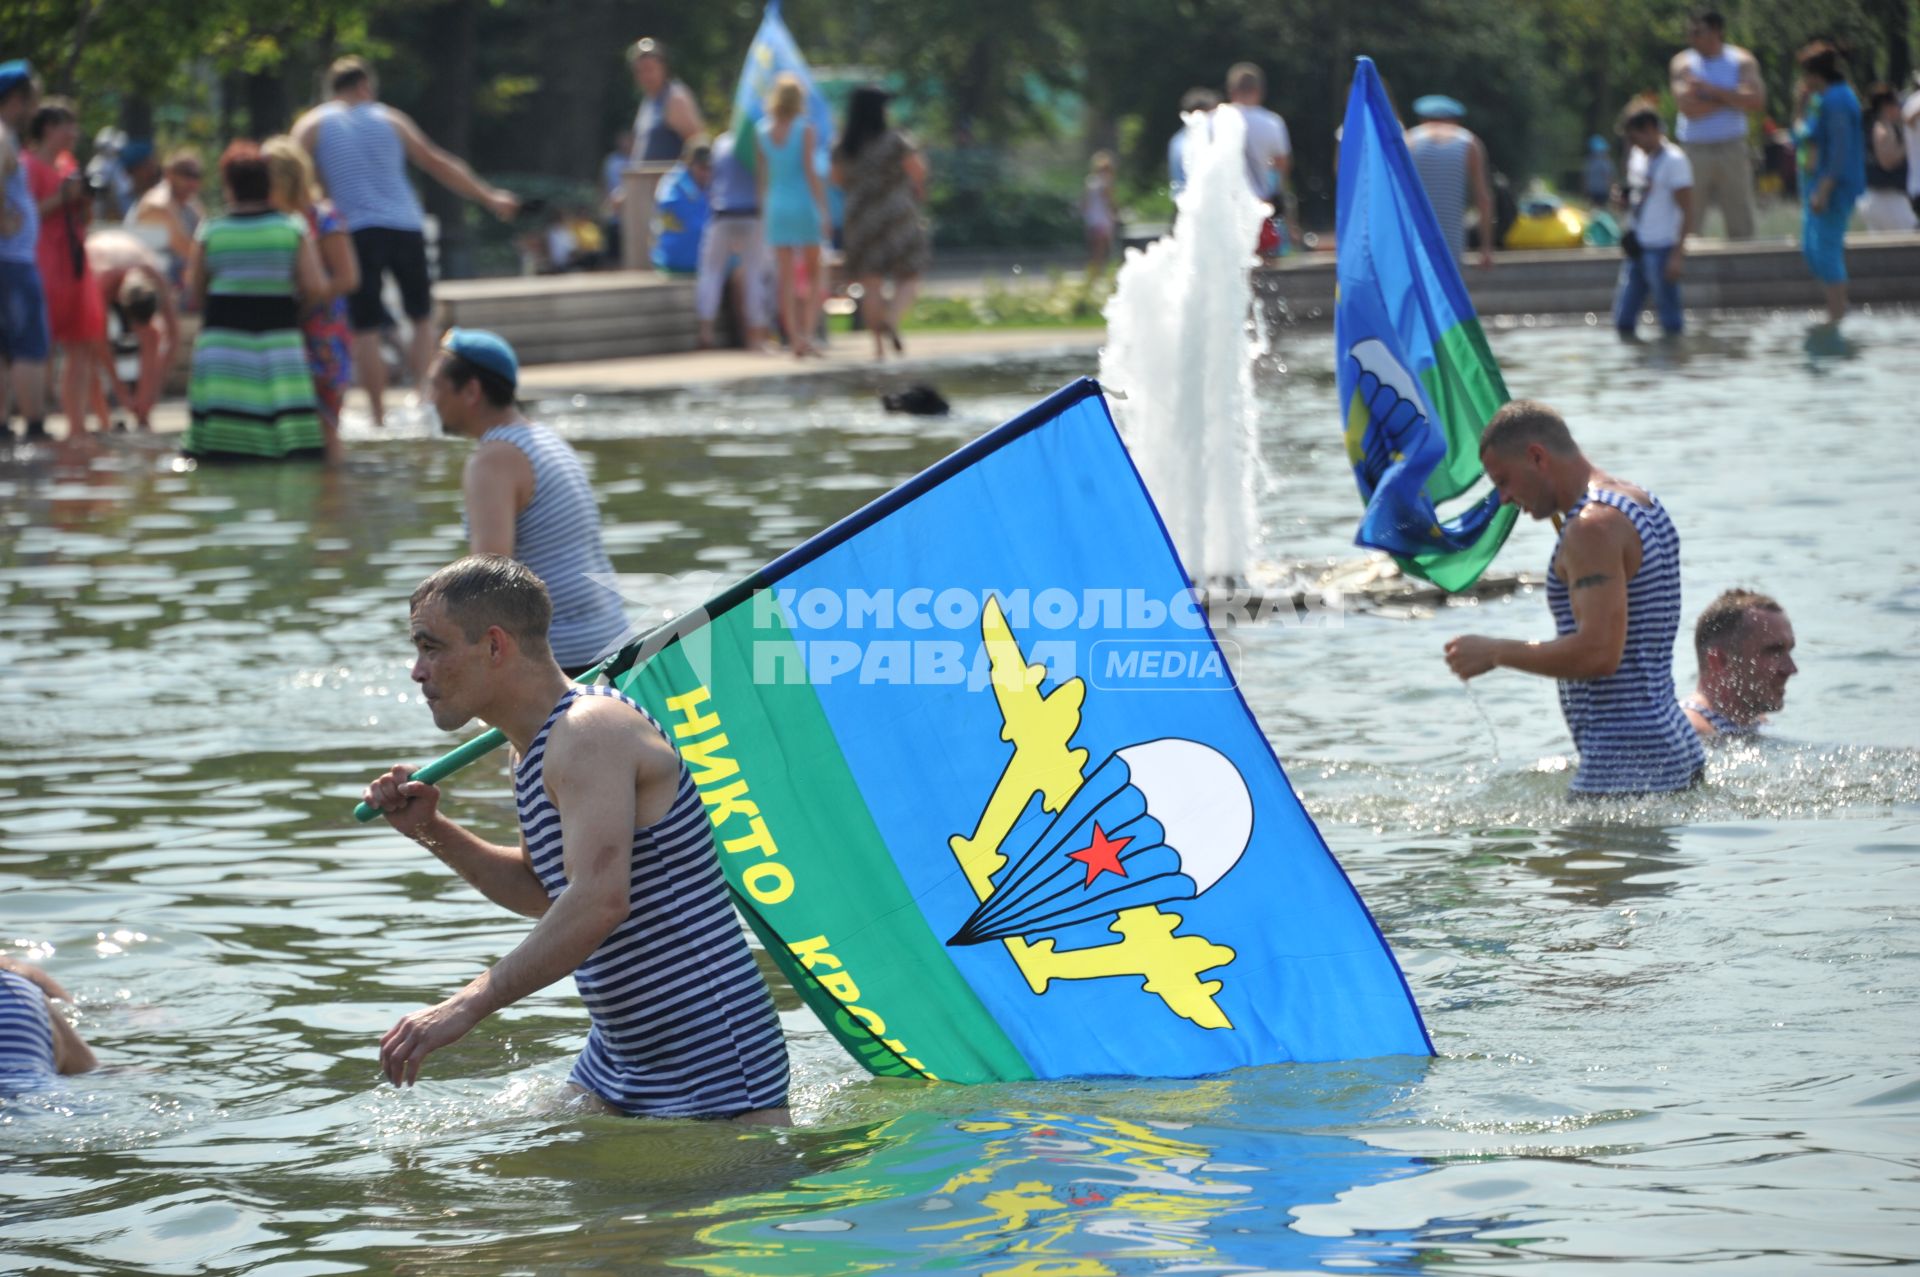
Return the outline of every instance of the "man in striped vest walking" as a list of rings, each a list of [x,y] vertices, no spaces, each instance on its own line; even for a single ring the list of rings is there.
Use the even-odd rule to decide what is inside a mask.
[[[502,731],[513,746],[512,771],[521,836],[519,847],[493,845],[438,813],[439,791],[397,766],[366,787],[364,799],[495,903],[538,921],[516,948],[445,1001],[403,1017],[381,1040],[381,1068],[394,1086],[412,1085],[428,1055],[459,1040],[491,1014],[571,974],[590,1014],[591,1030],[569,1079],[595,1107],[638,1116],[731,1118],[772,1125],[787,1122],[788,1056],[774,1004],[732,908],[704,804],[687,768],[656,722],[634,702],[608,686],[582,687],[562,673],[546,643],[551,612],[545,587],[525,566],[501,555],[460,559],[422,582],[411,598],[411,633],[417,655],[412,674],[438,727],[452,732],[476,717]]]
[[[1547,595],[1557,637],[1543,642],[1460,635],[1445,645],[1448,668],[1465,680],[1501,667],[1556,679],[1560,703],[1579,757],[1570,791],[1580,797],[1621,796],[1681,790],[1698,782],[1704,763],[1704,748],[1676,698],[1673,662],[1680,611],[1679,537],[1663,505],[1645,489],[1608,475],[1585,458],[1560,415],[1543,403],[1517,399],[1500,408],[1483,432],[1480,455],[1486,474],[1504,500],[1537,519],[1558,518],[1562,531],[1550,562]]]

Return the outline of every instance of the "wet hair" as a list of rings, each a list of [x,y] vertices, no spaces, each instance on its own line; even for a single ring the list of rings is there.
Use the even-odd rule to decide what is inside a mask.
[[[1265,91],[1265,79],[1264,74],[1259,66],[1250,62],[1240,62],[1230,67],[1226,76],[1226,89],[1229,94],[1248,89]]]
[[[62,125],[74,122],[77,118],[72,102],[65,97],[48,97],[41,100],[30,120],[28,127],[28,138],[34,142],[40,142],[47,132]]]
[[[664,65],[668,65],[668,54],[664,41],[651,37],[642,37],[628,47],[628,62],[636,62],[645,57],[655,57]]]
[[[1510,401],[1496,412],[1483,431],[1479,448],[1480,453],[1517,454],[1536,442],[1555,455],[1568,456],[1577,453],[1577,447],[1563,418],[1553,409],[1539,401],[1519,399]]]
[[[267,164],[271,194],[295,211],[304,211],[313,204],[316,180],[312,163],[305,149],[286,134],[269,137],[260,147]]]
[[[888,128],[886,106],[889,95],[879,87],[868,85],[855,88],[849,98],[843,131],[834,151],[836,157],[843,160],[852,160],[871,142],[884,135]]]
[[[335,95],[350,91],[364,84],[372,84],[375,79],[371,65],[359,56],[349,55],[335,60],[330,66],[327,75],[329,91]]]
[[[145,324],[153,319],[158,309],[159,295],[152,282],[139,276],[129,273],[123,280],[116,294],[115,303],[121,314],[123,321],[130,326]]]
[[[1725,21],[1723,14],[1713,9],[1696,9],[1689,14],[1689,23],[1712,30],[1717,33],[1724,33]]]
[[[1784,613],[1784,608],[1770,596],[1744,588],[1736,587],[1723,592],[1702,611],[1696,623],[1694,641],[1697,657],[1703,665],[1710,649],[1726,646],[1741,637],[1755,612]]]
[[[777,120],[791,120],[797,118],[806,106],[806,90],[799,77],[791,71],[780,73],[769,96],[767,109],[770,116]]]
[[[1845,53],[1834,41],[1822,38],[1811,41],[1796,53],[1796,63],[1802,71],[1823,80],[1830,85],[1843,82],[1845,78],[1840,66]]]
[[[228,145],[221,157],[219,166],[223,182],[234,202],[264,202],[269,198],[271,186],[268,164],[258,145],[250,139],[237,139]]]
[[[493,407],[504,408],[515,403],[516,387],[498,374],[465,358],[453,350],[442,348],[440,353],[442,360],[441,370],[455,389],[462,390],[471,382],[478,381],[484,400]],[[556,207],[554,211],[554,224],[562,224],[566,221],[564,210]]]
[[[1183,115],[1196,111],[1210,111],[1220,106],[1221,96],[1212,89],[1196,86],[1184,92],[1180,100],[1180,111]]]
[[[503,555],[470,555],[441,568],[417,586],[410,599],[410,610],[416,611],[429,602],[438,600],[469,643],[477,642],[489,626],[499,626],[531,653],[546,653],[552,609],[549,593],[540,578],[519,561]]]

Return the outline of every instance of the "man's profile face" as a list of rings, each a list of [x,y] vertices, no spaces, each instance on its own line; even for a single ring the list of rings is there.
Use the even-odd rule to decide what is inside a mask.
[[[1481,456],[1484,471],[1505,504],[1515,505],[1536,520],[1549,517],[1556,512],[1550,486],[1545,475],[1545,449],[1539,444],[1530,444],[1519,452],[1484,451]]]
[[[1734,691],[1750,712],[1763,714],[1778,711],[1783,707],[1787,681],[1798,672],[1792,655],[1795,645],[1795,636],[1790,622],[1784,612],[1750,608],[1743,627],[1720,652]]]
[[[428,379],[429,399],[439,419],[443,433],[457,433],[467,418],[467,399],[446,374],[448,359],[443,355],[436,359]],[[469,382],[467,389],[476,389],[477,383]]]
[[[38,96],[32,87],[26,86],[18,89],[0,105],[0,118],[17,132],[24,128],[37,106]]]
[[[418,686],[437,727],[449,731],[457,729],[474,717],[469,698],[485,675],[486,636],[483,632],[479,642],[469,642],[460,626],[450,618],[443,600],[431,596],[412,610],[410,629],[416,656],[410,676]]]

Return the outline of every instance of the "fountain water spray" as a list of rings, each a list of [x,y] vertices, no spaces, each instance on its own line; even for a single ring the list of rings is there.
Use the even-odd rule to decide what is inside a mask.
[[[1177,199],[1178,216],[1170,234],[1144,249],[1128,251],[1105,311],[1109,337],[1100,357],[1100,381],[1115,392],[1114,415],[1195,584],[1246,582],[1256,540],[1255,491],[1261,469],[1254,414],[1253,365],[1263,346],[1251,328],[1253,251],[1266,208],[1249,190],[1244,149],[1244,121],[1239,111],[1226,105],[1210,113],[1189,113],[1185,125],[1186,186]]]

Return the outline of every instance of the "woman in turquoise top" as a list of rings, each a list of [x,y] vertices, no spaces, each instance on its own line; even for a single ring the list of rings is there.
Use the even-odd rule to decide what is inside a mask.
[[[777,77],[765,118],[758,126],[758,162],[756,170],[768,244],[774,249],[779,298],[779,316],[794,355],[799,358],[816,353],[812,340],[818,326],[824,295],[820,247],[830,222],[823,183],[814,162],[817,140],[813,127],[800,118],[806,104],[806,91],[798,77],[789,71]]]
[[[1844,232],[1855,205],[1865,188],[1864,136],[1860,101],[1840,70],[1840,51],[1828,40],[1816,40],[1801,49],[1796,58],[1801,74],[1798,91],[1801,113],[1794,130],[1799,152],[1803,254],[1816,278],[1825,285],[1828,322],[1837,324],[1848,308],[1847,274],[1844,262]]]

